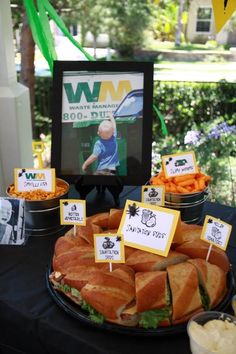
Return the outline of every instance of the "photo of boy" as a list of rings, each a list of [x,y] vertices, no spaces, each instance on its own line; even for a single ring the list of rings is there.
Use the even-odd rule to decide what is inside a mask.
[[[117,140],[117,134],[116,123],[112,114],[109,119],[104,120],[99,124],[97,133],[99,138],[94,145],[92,154],[91,154],[82,165],[82,169],[85,173],[89,165],[97,161],[97,166],[96,171],[92,174],[97,175],[117,175],[117,168],[119,165],[118,149]]]
[[[8,198],[0,197],[0,245],[21,245],[25,242],[24,227],[24,200],[15,198]]]
[[[13,229],[12,225],[9,224],[12,214],[12,204],[6,199],[1,199],[0,204],[0,244],[8,244],[12,243],[13,239]]]

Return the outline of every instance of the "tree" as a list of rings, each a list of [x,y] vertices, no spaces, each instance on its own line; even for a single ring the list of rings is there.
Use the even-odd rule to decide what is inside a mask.
[[[148,26],[150,22],[152,15],[150,8],[151,4],[150,0],[118,0],[104,0],[104,5],[106,6],[108,13],[108,24],[109,34],[111,42],[111,46],[119,51],[121,56],[132,56],[135,49],[140,47],[143,43],[144,37],[144,31]]]
[[[104,0],[81,0],[75,3],[71,9],[71,13],[63,15],[63,19],[65,23],[69,26],[72,22],[77,25],[78,24],[80,25],[81,35],[81,43],[84,47],[86,34],[89,30],[92,33],[93,37],[94,56],[96,59],[96,55],[97,39],[98,35],[104,31],[106,20],[107,10],[104,4]]]
[[[35,50],[35,44],[33,39],[32,34],[28,21],[23,3],[23,0],[12,0],[10,5],[13,5],[12,10],[13,27],[15,29],[19,28],[21,40],[20,41],[21,67],[19,81],[24,85],[29,88],[31,109],[32,135],[34,139],[39,138],[35,128],[35,92],[34,88],[35,84],[35,70],[34,66]],[[59,14],[66,8],[70,8],[73,4],[73,0],[55,0],[50,2],[55,5]]]
[[[184,8],[185,0],[179,0],[178,17],[178,19],[176,27],[175,44],[176,46],[180,46],[181,42],[182,25],[182,16]]]
[[[161,0],[158,4],[154,9],[154,14],[155,20],[153,28],[154,34],[154,38],[155,38],[161,41],[174,41],[175,37],[176,26],[177,16],[177,1],[179,0]]]

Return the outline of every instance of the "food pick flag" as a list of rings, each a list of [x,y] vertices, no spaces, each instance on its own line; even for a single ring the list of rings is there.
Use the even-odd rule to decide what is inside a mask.
[[[213,9],[215,21],[216,31],[218,33],[229,19],[236,10],[236,0],[212,0]]]

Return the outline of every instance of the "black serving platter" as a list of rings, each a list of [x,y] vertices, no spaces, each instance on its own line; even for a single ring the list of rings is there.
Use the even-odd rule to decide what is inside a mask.
[[[58,306],[71,316],[77,319],[86,325],[92,326],[102,330],[110,331],[122,334],[130,335],[147,336],[158,336],[175,335],[186,332],[187,322],[182,324],[174,325],[166,327],[161,327],[154,329],[147,329],[139,327],[128,327],[106,322],[102,324],[97,324],[90,320],[87,312],[81,309],[79,305],[78,305],[72,301],[62,293],[56,290],[53,286],[49,279],[52,269],[51,265],[47,267],[46,278],[46,282],[47,288],[51,296]],[[227,274],[227,292],[223,300],[211,311],[218,311],[225,312],[228,308],[228,312],[232,311],[230,307],[232,297],[235,293],[235,281],[232,269]]]

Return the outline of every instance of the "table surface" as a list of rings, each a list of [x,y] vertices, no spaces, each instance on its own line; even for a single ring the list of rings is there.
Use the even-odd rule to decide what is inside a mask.
[[[29,237],[25,246],[0,246],[0,344],[0,354],[7,354],[23,353],[32,354],[116,354],[127,354],[132,352],[138,354],[154,352],[158,354],[174,353],[190,354],[189,342],[187,333],[157,336],[142,336],[123,334],[102,330],[84,323],[74,318],[60,308],[50,295],[46,285],[46,272],[52,256],[56,239],[65,232],[65,229],[58,233],[53,235]],[[233,227],[227,251],[235,273],[236,267],[236,209],[206,201],[203,212],[203,219],[206,214],[220,218],[224,221],[231,223]],[[99,211],[106,211],[113,207],[113,200],[107,191],[104,195],[100,195],[93,191],[87,196],[87,214],[91,215]],[[120,207],[124,207],[125,199],[140,200],[140,187],[125,187],[120,196]],[[70,194],[75,198],[79,198],[71,186]]]

